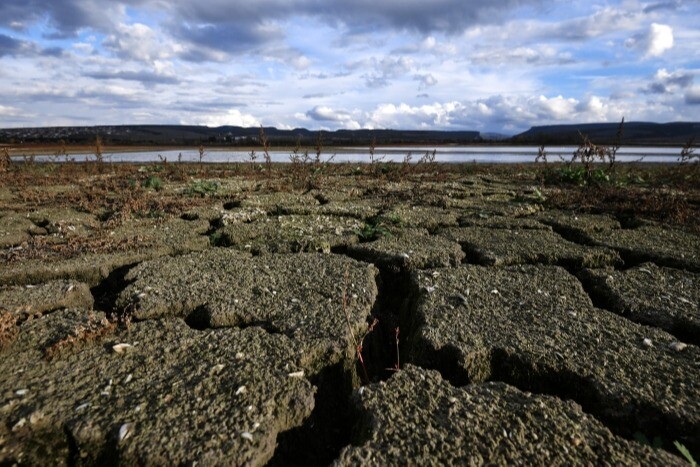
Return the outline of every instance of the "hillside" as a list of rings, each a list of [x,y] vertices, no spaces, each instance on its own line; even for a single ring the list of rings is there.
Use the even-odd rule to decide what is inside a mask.
[[[536,126],[511,138],[512,142],[522,144],[567,144],[578,143],[580,139],[579,131],[589,136],[592,141],[601,144],[609,144],[615,141],[619,123],[596,123],[589,124]],[[645,122],[625,122],[621,143],[626,144],[683,144],[693,137],[700,141],[700,122],[678,122],[665,124]]]
[[[9,144],[34,143],[57,143],[64,142],[68,144],[93,143],[98,135],[105,144],[124,145],[193,145],[206,144],[247,146],[258,144],[260,128],[247,128],[228,126],[213,128],[201,126],[167,125],[124,125],[119,126],[65,127],[28,128],[14,129],[0,129],[0,143]],[[323,145],[359,145],[368,146],[374,138],[378,144],[468,144],[481,140],[478,131],[418,131],[396,130],[359,130],[313,131],[305,129],[282,130],[267,126],[264,130],[268,140],[276,145],[293,145],[299,140],[305,146],[314,144],[320,134]]]

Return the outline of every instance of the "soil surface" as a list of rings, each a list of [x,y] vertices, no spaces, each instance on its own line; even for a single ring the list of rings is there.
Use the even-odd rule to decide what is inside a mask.
[[[553,168],[378,164],[359,167],[318,163],[282,166],[114,165],[12,166],[0,176],[0,442],[0,464],[115,465],[149,464],[318,465],[473,464],[558,465],[584,464],[681,465],[700,454],[700,230],[696,221],[700,208],[696,167],[641,169],[632,176],[623,172],[608,186],[551,184]],[[646,185],[625,185],[623,180],[647,180]]]

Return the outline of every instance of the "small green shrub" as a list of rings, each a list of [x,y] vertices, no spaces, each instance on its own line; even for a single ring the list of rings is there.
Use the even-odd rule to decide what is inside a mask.
[[[185,193],[191,196],[199,196],[201,197],[212,196],[216,194],[220,187],[220,184],[215,181],[199,180],[194,182],[186,189]]]
[[[155,176],[150,176],[141,182],[141,186],[146,189],[152,189],[156,191],[161,191],[163,188],[163,181],[159,177]]]
[[[355,229],[355,234],[363,241],[372,241],[384,237],[392,237],[396,231],[403,229],[404,221],[399,215],[394,214],[389,216],[378,216],[370,218],[366,221],[361,229]]]

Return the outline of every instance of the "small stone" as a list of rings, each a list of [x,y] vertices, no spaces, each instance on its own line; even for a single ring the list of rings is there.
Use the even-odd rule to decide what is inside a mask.
[[[134,424],[132,423],[125,423],[120,427],[118,437],[119,442],[121,442],[128,438],[130,436],[131,436],[134,430]]]
[[[125,343],[120,343],[118,344],[117,344],[112,347],[115,353],[119,353],[119,354],[127,352],[127,351],[133,347],[131,344]]]
[[[246,388],[245,386],[241,386],[236,390],[235,395],[245,394],[244,393],[246,392]]]
[[[24,396],[28,393],[28,389],[20,389],[14,392],[18,396]]]
[[[647,338],[644,338],[642,342],[642,344],[646,347],[653,347],[653,343],[651,339]]]
[[[304,377],[304,371],[302,370],[303,371],[292,372],[288,374],[289,377],[300,378]]]
[[[26,418],[22,418],[12,427],[12,431],[15,432],[19,430],[26,424],[27,420]]]
[[[253,440],[253,435],[249,432],[243,432],[242,434],[241,432],[241,437],[247,440],[252,442]]]
[[[672,350],[679,352],[683,351],[687,346],[687,344],[677,341],[670,343],[669,348]]]

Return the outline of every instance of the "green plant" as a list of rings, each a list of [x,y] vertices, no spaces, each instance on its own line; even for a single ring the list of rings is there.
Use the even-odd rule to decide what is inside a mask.
[[[212,196],[216,194],[220,187],[219,183],[215,181],[202,180],[198,180],[193,182],[185,191],[185,193],[191,196],[199,196],[201,197]]]
[[[394,214],[389,216],[376,216],[368,219],[363,225],[361,229],[355,229],[354,233],[363,241],[372,241],[384,237],[392,237],[395,230],[399,230],[403,227],[404,221],[399,215]]]
[[[692,467],[697,467],[697,463],[694,459],[689,450],[682,444],[678,441],[676,441],[673,443],[676,448],[683,456],[689,463]]]
[[[163,181],[159,177],[151,175],[146,179],[142,181],[141,186],[147,189],[152,189],[156,191],[161,191],[163,188]]]

